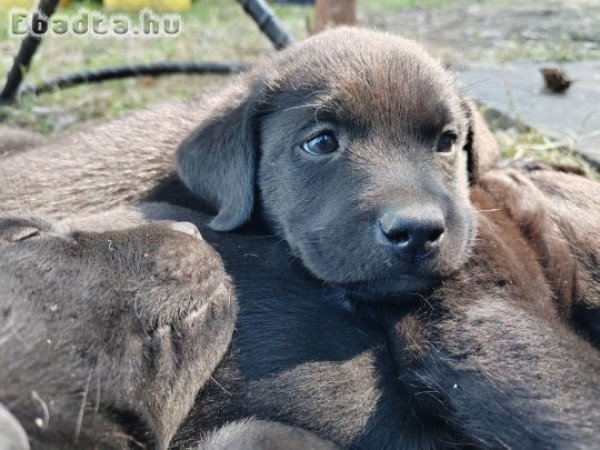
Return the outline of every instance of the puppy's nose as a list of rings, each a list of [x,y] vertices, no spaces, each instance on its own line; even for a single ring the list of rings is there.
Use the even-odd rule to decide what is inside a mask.
[[[398,255],[408,260],[422,259],[432,254],[437,248],[445,231],[445,219],[440,209],[431,207],[424,207],[407,210],[391,210],[384,213],[379,221],[384,243],[392,248]]]

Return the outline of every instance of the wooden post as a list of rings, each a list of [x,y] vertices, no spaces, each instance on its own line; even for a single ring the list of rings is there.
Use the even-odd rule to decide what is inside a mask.
[[[356,0],[316,0],[315,24],[312,30],[313,34],[322,31],[330,25],[336,26],[341,25],[354,25],[356,22]]]

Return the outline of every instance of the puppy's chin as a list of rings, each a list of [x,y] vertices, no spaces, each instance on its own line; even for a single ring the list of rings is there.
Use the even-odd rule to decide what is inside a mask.
[[[341,285],[348,297],[352,300],[366,302],[382,302],[399,301],[416,296],[421,296],[429,292],[440,284],[442,278],[436,277],[426,277],[411,275],[403,275],[393,279],[372,280],[352,282]]]

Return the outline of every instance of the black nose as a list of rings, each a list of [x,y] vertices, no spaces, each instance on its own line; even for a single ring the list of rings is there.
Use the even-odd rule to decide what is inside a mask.
[[[437,248],[445,231],[445,219],[440,209],[431,207],[416,208],[408,210],[389,210],[381,216],[379,223],[385,244],[389,246],[401,257],[411,260],[424,258],[432,254]]]

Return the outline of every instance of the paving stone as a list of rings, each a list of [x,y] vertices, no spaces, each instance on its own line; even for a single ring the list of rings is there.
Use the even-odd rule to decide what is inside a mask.
[[[560,66],[574,82],[564,94],[552,93],[546,89],[539,68],[554,66],[550,63],[520,62],[501,64],[473,64],[457,69],[462,84],[474,98],[513,120],[536,129],[554,139],[575,141],[575,150],[590,161],[600,165],[600,60],[560,64]]]

